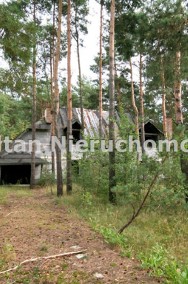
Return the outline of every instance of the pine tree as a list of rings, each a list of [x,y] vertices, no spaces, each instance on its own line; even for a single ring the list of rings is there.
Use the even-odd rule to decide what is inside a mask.
[[[100,40],[99,57],[99,134],[100,140],[102,137],[102,122],[103,116],[102,118],[103,104],[103,80],[102,76],[103,70],[102,71],[103,67],[102,49],[103,41],[103,4],[104,6],[103,0],[101,0],[100,7]]]
[[[110,34],[109,53],[109,57],[110,61],[109,64],[110,68],[109,79],[109,139],[113,144],[113,148],[111,152],[109,152],[109,200],[112,204],[116,203],[116,195],[114,191],[113,193],[113,188],[114,188],[116,184],[115,167],[115,67],[114,52],[114,48],[115,26],[115,0],[111,0],[110,21]]]
[[[54,87],[53,104],[53,116],[55,132],[57,138],[60,139],[60,132],[58,119],[60,106],[59,103],[59,96],[58,75],[58,71],[60,56],[61,36],[61,25],[62,19],[61,21],[62,15],[62,0],[59,0],[58,9],[58,18],[57,37],[54,58],[54,66],[53,83]],[[63,195],[63,181],[62,174],[61,153],[61,148],[60,150],[57,144],[56,147],[56,162],[57,182],[57,196],[59,196],[59,197]]]
[[[68,46],[67,59],[67,114],[68,118],[67,123],[67,194],[71,194],[72,190],[72,159],[71,150],[69,146],[70,145],[69,140],[71,139],[72,133],[72,101],[71,82],[71,0],[68,0],[68,4],[67,21],[67,42]]]
[[[84,130],[84,122],[83,101],[83,90],[82,73],[81,62],[80,47],[83,46],[83,41],[81,37],[81,34],[87,34],[87,27],[88,19],[87,21],[88,9],[88,0],[76,0],[72,1],[72,7],[74,11],[74,16],[71,20],[72,24],[72,35],[76,42],[77,59],[78,63],[78,80],[79,90],[78,88],[80,102],[79,106],[81,110],[81,125],[82,133]]]

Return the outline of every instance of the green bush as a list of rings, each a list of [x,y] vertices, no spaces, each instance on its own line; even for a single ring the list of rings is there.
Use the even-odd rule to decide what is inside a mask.
[[[55,176],[54,173],[51,172],[47,170],[45,170],[42,174],[39,181],[38,180],[38,185],[42,187],[49,186],[51,186],[55,184],[56,182]]]

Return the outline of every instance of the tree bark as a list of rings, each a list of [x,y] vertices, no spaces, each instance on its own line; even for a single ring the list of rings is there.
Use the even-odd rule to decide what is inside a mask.
[[[32,144],[31,163],[31,170],[30,187],[32,190],[35,186],[36,181],[35,178],[35,165],[36,147],[35,143],[36,135],[36,124],[35,126],[36,120],[36,96],[37,90],[36,83],[37,85],[36,78],[36,35],[34,35],[33,52],[32,72],[33,83],[32,86]],[[36,4],[34,0],[33,5],[33,21],[35,25],[36,23]]]
[[[53,112],[53,116],[55,133],[58,139],[60,139],[60,130],[58,121],[59,111],[59,95],[58,74],[58,70],[60,57],[60,53],[61,33],[61,27],[62,7],[62,0],[59,0],[58,11],[58,19],[57,38],[55,51],[54,58],[54,72],[53,76],[54,90],[54,96],[53,105],[54,107]],[[63,181],[62,174],[61,153],[61,149],[56,145],[55,151],[56,153],[56,161],[57,181],[57,196],[59,196],[59,197],[63,195]]]
[[[115,81],[116,85],[115,83],[115,88],[117,92],[117,103],[118,111],[121,112],[122,106],[122,95],[120,85],[120,78],[118,77],[117,70],[117,66],[115,63]]]
[[[175,106],[175,113],[176,123],[178,124],[182,124],[183,122],[182,106],[181,89],[181,71],[180,67],[181,61],[181,52],[179,51],[176,52],[175,70],[175,81],[174,88]]]
[[[67,23],[67,39],[68,45],[67,64],[67,109],[68,115],[67,134],[67,194],[71,194],[72,190],[72,159],[71,150],[69,146],[69,141],[72,137],[72,102],[71,83],[71,0],[68,0],[68,4]]]
[[[113,189],[116,185],[115,172],[115,122],[114,124],[115,116],[115,101],[114,103],[115,97],[115,68],[114,47],[115,27],[115,0],[111,0],[111,5],[110,26],[110,42],[109,46],[110,46],[109,52],[110,64],[109,85],[109,140],[111,140],[113,144],[113,148],[111,152],[109,152],[109,201],[113,204],[117,203],[116,202],[116,195],[114,191],[113,193]]]
[[[166,88],[165,79],[164,68],[164,64],[162,54],[161,57],[161,74],[162,90],[162,107],[163,123],[163,129],[164,137],[167,138],[167,124],[166,107]]]
[[[79,75],[78,73],[79,87],[79,94],[80,102],[81,118],[81,127],[83,134],[84,132],[84,120],[83,103],[82,86],[82,75],[81,68],[80,51],[80,44],[79,33],[77,23],[77,8],[76,6],[75,15],[75,22],[76,38],[77,55],[78,65],[78,69]]]
[[[139,139],[139,113],[138,109],[136,105],[135,97],[134,88],[133,75],[132,60],[130,57],[130,67],[131,83],[131,99],[133,108],[135,115],[135,130],[137,139]]]
[[[54,43],[55,39],[54,35],[55,25],[55,12],[56,4],[54,0],[53,9],[53,31],[51,43],[50,48],[50,67],[51,85],[51,110],[54,110],[54,104],[53,106],[54,101],[53,96],[54,98],[54,88],[53,83],[54,65],[54,48],[55,50]],[[55,173],[55,154],[53,150],[51,153],[52,169],[52,173]],[[54,137],[55,135],[54,119],[52,119],[51,126],[51,137]]]
[[[102,91],[103,84],[103,80],[102,76],[103,66],[102,47],[103,39],[103,0],[101,0],[100,7],[100,40],[99,57],[99,138],[102,139],[103,132],[102,129],[102,120],[103,102],[103,89]]]
[[[142,76],[143,68],[143,61],[142,54],[140,54],[140,109],[141,125],[141,141],[142,153],[144,153],[145,149],[144,150],[145,135],[144,124],[145,124],[144,120],[145,122],[144,109],[144,101],[143,84]]]
[[[175,116],[176,122],[179,126],[179,124],[183,124],[182,102],[182,97],[181,78],[181,52],[179,51],[176,52],[175,69],[175,80],[174,87],[175,107]],[[185,174],[186,178],[184,182],[185,198],[185,202],[188,203],[188,172],[187,168],[188,164],[187,159],[187,154],[182,151],[181,150],[180,154],[181,172]]]

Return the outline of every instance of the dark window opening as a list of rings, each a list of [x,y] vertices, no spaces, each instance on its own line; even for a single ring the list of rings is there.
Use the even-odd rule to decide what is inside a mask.
[[[29,165],[8,165],[4,166],[1,166],[1,184],[30,184],[31,166]]]
[[[73,144],[74,144],[81,139],[81,125],[79,123],[75,122],[72,126],[72,132],[73,140]],[[67,138],[67,128],[65,128],[64,130],[64,134]]]
[[[145,141],[148,140],[153,140],[155,142],[159,141],[158,140],[158,135],[147,135],[146,133],[145,137]],[[149,146],[149,143],[148,144]]]
[[[149,123],[146,123],[144,127],[145,135],[145,141],[148,140],[153,140],[154,142],[158,142],[160,136],[160,132],[159,131],[152,123],[148,122]],[[139,131],[141,137],[141,128]],[[148,142],[148,147],[149,145],[150,144],[151,146],[151,143],[149,143]]]

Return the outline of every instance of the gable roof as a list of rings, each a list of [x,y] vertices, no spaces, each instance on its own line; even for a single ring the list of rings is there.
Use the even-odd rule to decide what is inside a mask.
[[[98,136],[99,134],[99,113],[97,110],[83,109],[84,123],[84,135],[92,137]],[[109,118],[109,114],[108,111],[103,111],[102,124],[102,129],[103,135],[107,135],[108,131],[107,127],[108,127]],[[76,122],[81,125],[82,125],[81,116],[81,109],[79,108],[73,108],[72,122],[73,126]],[[67,128],[68,121],[67,118],[67,108],[61,108],[60,111],[61,125],[63,129]]]
[[[157,127],[153,121],[153,120],[150,119],[145,122],[144,127],[145,129],[149,130],[149,133],[153,133],[154,135],[154,133],[160,135],[164,135],[162,131]],[[139,130],[141,130],[141,127],[139,127]]]

